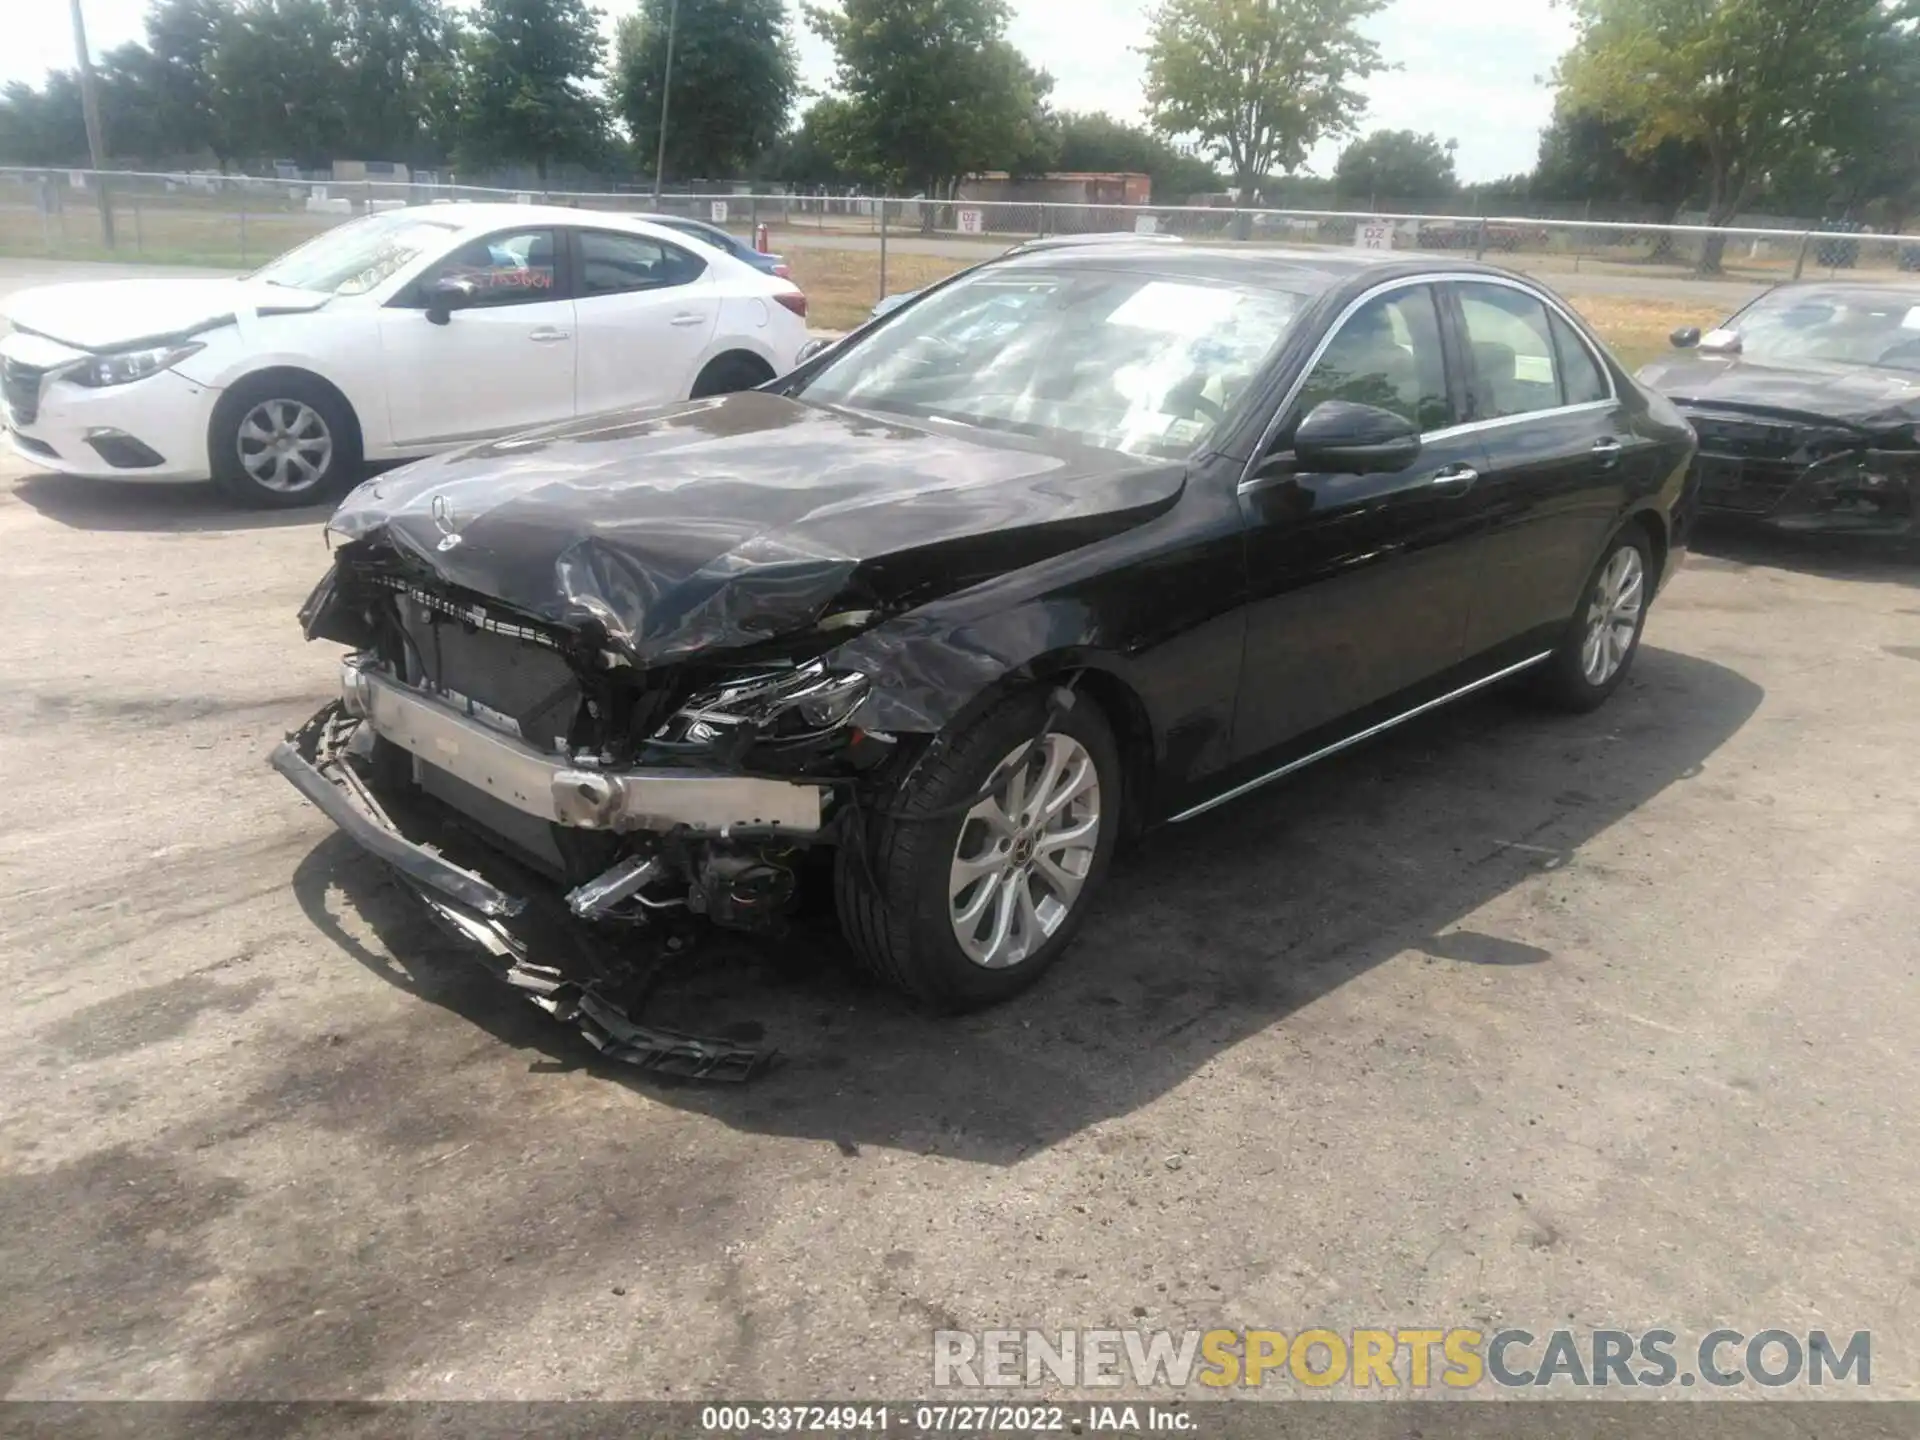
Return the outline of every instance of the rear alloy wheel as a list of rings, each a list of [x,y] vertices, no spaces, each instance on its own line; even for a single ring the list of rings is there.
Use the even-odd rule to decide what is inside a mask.
[[[1578,711],[1596,709],[1622,681],[1636,652],[1651,598],[1652,576],[1646,537],[1636,524],[1621,532],[1597,565],[1558,648],[1541,671],[1541,688],[1546,698],[1562,708]]]
[[[852,947],[877,975],[931,1008],[962,1011],[1007,999],[1035,981],[1070,944],[1102,883],[1119,831],[1121,776],[1117,747],[1099,708],[1084,695],[1049,727],[1045,693],[1032,691],[1006,699],[962,730],[952,743],[923,757],[874,800],[865,834],[839,847],[836,856],[836,896],[842,927]]]
[[[295,375],[236,385],[216,409],[209,435],[215,485],[228,497],[240,503],[267,508],[281,508],[318,503],[331,498],[359,468],[359,437],[351,415],[337,398],[318,383]]]

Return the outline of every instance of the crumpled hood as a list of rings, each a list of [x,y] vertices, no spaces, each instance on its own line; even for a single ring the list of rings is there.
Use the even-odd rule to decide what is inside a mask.
[[[1129,529],[1171,507],[1183,485],[1182,465],[932,423],[909,423],[749,392],[651,411],[581,420],[421,462],[367,482],[347,497],[330,524],[333,534],[400,553],[444,582],[569,629],[596,628],[637,663],[648,664],[805,630],[836,609],[909,607]]]
[[[166,279],[162,278],[84,282],[37,287],[9,296],[0,311],[14,326],[86,351],[120,350],[193,333],[258,314],[302,313],[319,308],[333,298],[328,294],[231,279]]]
[[[1676,402],[1779,412],[1806,419],[1834,421],[1868,430],[1920,423],[1920,374],[1863,366],[1807,361],[1790,368],[1727,357],[1685,354],[1653,362],[1640,370],[1639,379]]]

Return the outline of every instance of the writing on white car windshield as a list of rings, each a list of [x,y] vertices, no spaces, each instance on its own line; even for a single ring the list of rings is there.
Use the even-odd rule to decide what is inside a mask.
[[[1914,292],[1811,287],[1803,289],[1787,288],[1762,297],[1732,320],[1729,327],[1739,336],[1742,358],[1763,362],[1789,363],[1803,361],[1839,363],[1920,372],[1920,305]]]
[[[457,225],[421,217],[417,212],[395,211],[365,217],[334,228],[290,251],[254,273],[253,279],[280,286],[343,295],[363,294],[418,257],[443,246]]]
[[[1290,292],[1150,274],[1077,268],[1057,270],[989,271],[944,287],[826,364],[799,392],[810,401],[870,411],[961,422],[1140,454],[1176,458],[1197,452],[1230,416],[1295,321],[1303,298]]]

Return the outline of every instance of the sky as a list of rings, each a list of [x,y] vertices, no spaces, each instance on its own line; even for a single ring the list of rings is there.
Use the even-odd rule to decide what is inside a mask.
[[[1365,85],[1369,106],[1359,133],[1378,128],[1411,129],[1457,140],[1456,170],[1463,181],[1486,180],[1533,168],[1539,132],[1551,114],[1551,95],[1544,81],[1572,37],[1568,12],[1546,0],[1394,0],[1366,26],[1394,68]],[[1121,120],[1141,119],[1142,62],[1136,48],[1145,42],[1147,0],[1014,0],[1010,38],[1033,63],[1053,73],[1055,108],[1106,111]],[[72,64],[73,40],[66,0],[9,0],[6,42],[0,49],[0,84],[16,79],[38,84],[48,69]],[[140,37],[146,0],[83,0],[94,53]],[[832,52],[799,21],[797,5],[793,9],[804,84],[822,90],[831,82]],[[1330,143],[1314,153],[1311,169],[1329,174],[1340,146]],[[609,36],[616,17],[635,7],[621,0],[598,3]]]

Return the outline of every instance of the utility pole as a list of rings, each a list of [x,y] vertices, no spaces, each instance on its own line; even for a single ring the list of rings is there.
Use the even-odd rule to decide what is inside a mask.
[[[670,6],[669,27],[661,107],[660,131],[657,150],[656,169],[653,197],[656,203],[660,200],[663,181],[673,57],[677,24],[677,12],[679,0],[673,0]]]
[[[115,248],[115,235],[111,202],[104,173],[106,169],[105,146],[98,102],[97,83],[87,42],[81,0],[69,0],[81,87],[84,121],[89,147],[92,168],[96,172],[95,187],[100,210],[103,239],[109,249]]]

